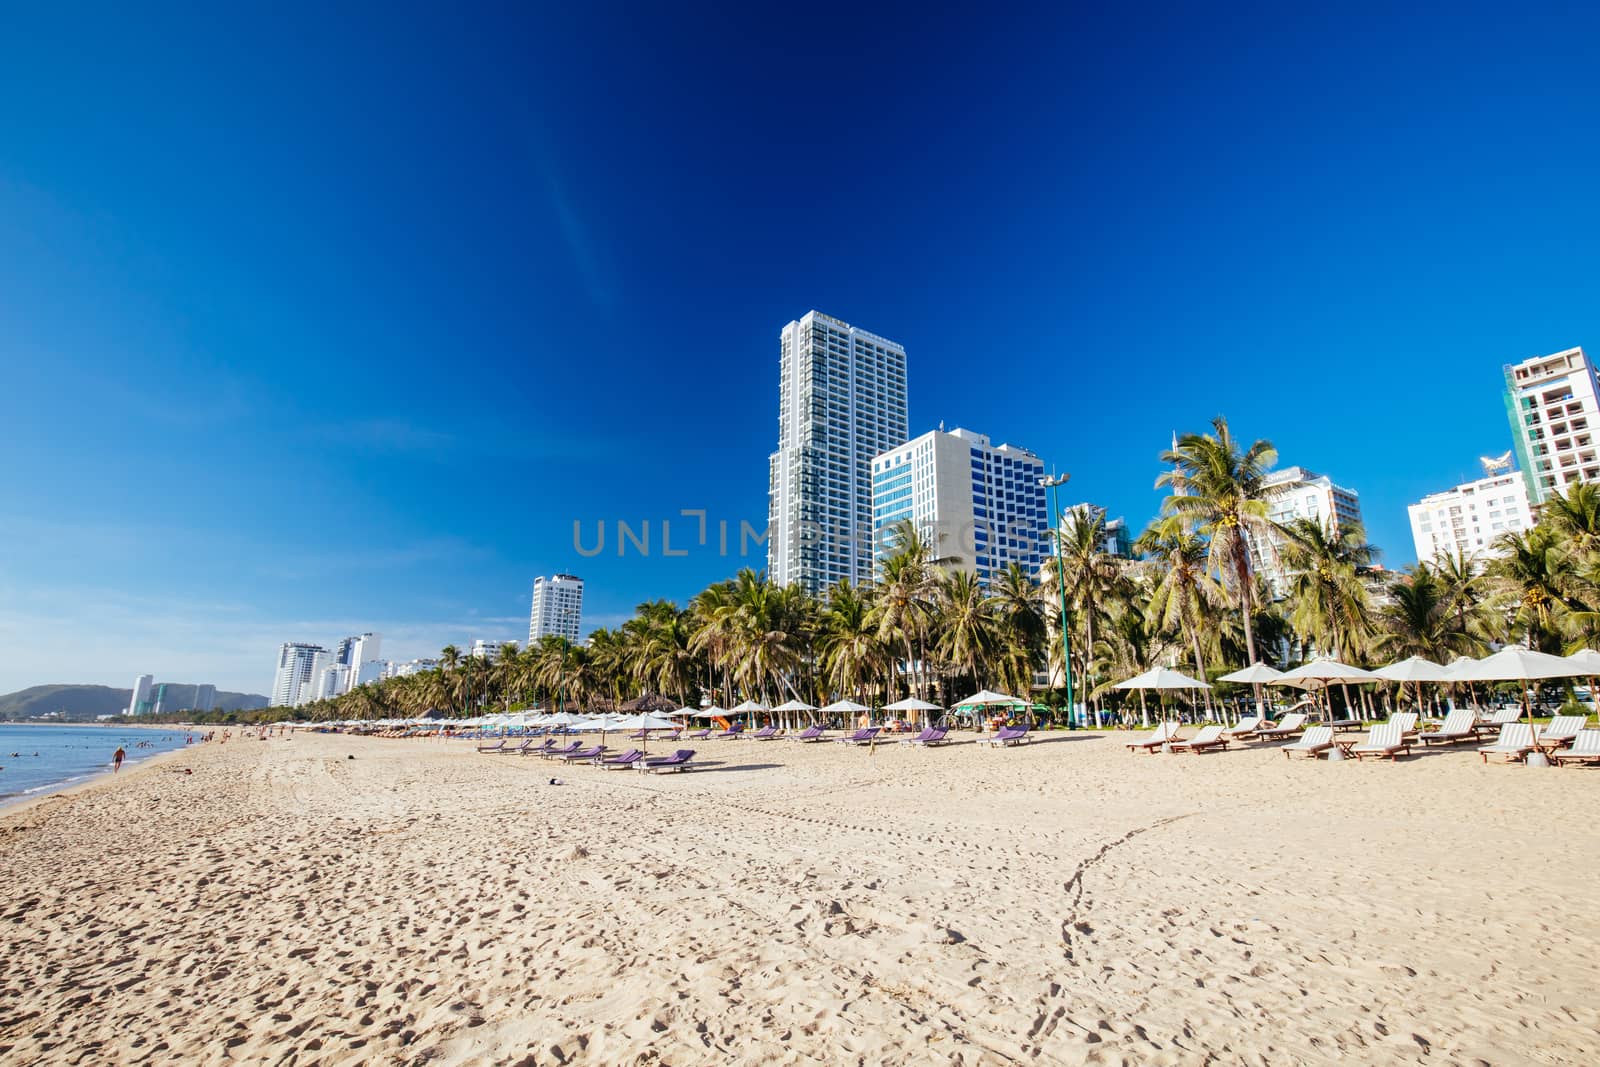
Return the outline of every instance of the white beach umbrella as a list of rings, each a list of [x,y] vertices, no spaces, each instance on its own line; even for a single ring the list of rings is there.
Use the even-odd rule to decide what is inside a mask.
[[[1234,683],[1251,684],[1271,683],[1282,677],[1282,673],[1269,665],[1257,661],[1249,666],[1219,677],[1219,681]]]
[[[1600,710],[1600,697],[1597,697],[1595,686],[1595,677],[1600,674],[1600,651],[1586,648],[1564,657],[1571,663],[1582,670],[1584,676],[1587,680],[1592,709]]]
[[[1409,682],[1413,684],[1418,708],[1422,708],[1421,683],[1426,682],[1442,683],[1452,681],[1453,677],[1448,668],[1419,656],[1412,657],[1375,669],[1372,673],[1377,677],[1403,684]]]
[[[1283,673],[1274,684],[1289,685],[1308,690],[1322,689],[1326,698],[1327,688],[1335,683],[1364,682],[1381,680],[1369,671],[1325,657],[1320,657]],[[1342,750],[1336,747],[1329,751],[1329,758],[1332,762],[1344,759]],[[1325,719],[1331,716],[1331,702],[1325,702]]]
[[[770,709],[775,712],[790,712],[811,711],[816,710],[816,706],[804,702],[799,700],[791,700]]]
[[[692,712],[692,717],[705,719],[724,718],[730,713],[727,710],[715,705],[701,709],[697,709]]]
[[[731,709],[732,713],[737,714],[743,714],[757,712],[765,712],[769,710],[767,706],[760,702],[748,699],[742,702]]]
[[[1585,673],[1585,669],[1573,663],[1567,658],[1532,650],[1520,645],[1511,645],[1462,668],[1461,675],[1465,681],[1522,681],[1522,703],[1535,741],[1537,741],[1537,728],[1533,725],[1531,705],[1527,697],[1526,686],[1529,681],[1574,677]],[[1528,764],[1534,766],[1548,766],[1548,761],[1538,749],[1528,757]]]
[[[942,706],[912,697],[908,697],[884,706],[884,710],[891,711],[925,711],[942,710]]]
[[[871,708],[848,699],[841,699],[823,707],[821,711],[828,714],[838,714],[851,715],[870,714]]]
[[[1144,692],[1148,690],[1162,691],[1203,690],[1212,688],[1209,684],[1165,667],[1158,666],[1140,674],[1116,684],[1111,688],[1123,690],[1138,690],[1140,695],[1141,712],[1142,719],[1147,722]]]
[[[648,751],[648,731],[659,729],[676,729],[678,724],[657,713],[644,713],[621,718],[613,724],[616,730],[637,730],[646,731],[640,740],[644,751]]]

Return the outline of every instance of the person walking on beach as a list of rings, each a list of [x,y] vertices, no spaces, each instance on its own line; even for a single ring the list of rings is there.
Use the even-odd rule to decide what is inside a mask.
[[[118,772],[125,758],[126,753],[123,747],[119,746],[116,750],[113,757],[114,773]]]

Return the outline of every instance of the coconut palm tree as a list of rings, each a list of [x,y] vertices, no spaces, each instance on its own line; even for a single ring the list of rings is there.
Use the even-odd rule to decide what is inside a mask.
[[[1312,519],[1298,518],[1284,525],[1281,555],[1290,576],[1288,598],[1291,606],[1290,621],[1301,634],[1312,639],[1322,651],[1340,660],[1363,653],[1371,634],[1371,602],[1362,577],[1378,556],[1377,548],[1367,543],[1360,524],[1345,524],[1335,530],[1331,520],[1326,524]]]
[[[1212,422],[1213,434],[1183,434],[1174,448],[1163,453],[1162,462],[1172,468],[1156,478],[1156,487],[1173,490],[1163,503],[1164,513],[1185,518],[1208,545],[1207,566],[1231,596],[1242,623],[1247,657],[1252,663],[1258,660],[1251,620],[1258,603],[1257,586],[1252,577],[1251,541],[1270,551],[1276,526],[1268,516],[1263,479],[1278,456],[1270,441],[1258,440],[1245,449],[1232,436],[1226,419],[1219,415]]]
[[[1559,645],[1558,634],[1568,607],[1562,596],[1562,589],[1571,579],[1571,561],[1562,548],[1562,541],[1549,525],[1537,525],[1527,531],[1506,533],[1494,542],[1494,548],[1502,554],[1490,563],[1486,571],[1498,593],[1498,599],[1509,621],[1532,649],[1554,651]]]
[[[931,552],[914,523],[909,520],[901,520],[890,527],[884,541],[890,552],[879,562],[879,576],[874,591],[872,617],[879,629],[879,638],[887,645],[898,644],[904,651],[907,676],[918,698],[925,699],[926,638],[935,588]]]
[[[1055,534],[1056,552],[1045,564],[1043,582],[1047,587],[1059,588],[1061,581],[1057,567],[1064,576],[1066,601],[1079,631],[1072,636],[1086,677],[1086,689],[1093,689],[1092,670],[1096,625],[1106,617],[1108,603],[1118,590],[1121,574],[1118,559],[1103,550],[1105,531],[1104,513],[1086,504],[1064,511]]]
[[[846,580],[840,580],[829,592],[827,603],[818,621],[817,644],[822,676],[830,694],[849,695],[862,701],[868,680],[878,677],[892,667],[893,659],[879,636],[878,626],[872,621],[870,598]],[[817,703],[827,703],[818,692]]]
[[[1151,589],[1146,614],[1152,624],[1175,635],[1192,653],[1197,679],[1206,680],[1206,666],[1203,635],[1226,597],[1223,589],[1207,569],[1209,546],[1181,516],[1169,515],[1156,520],[1136,541],[1137,550],[1157,564],[1159,577]],[[1210,693],[1206,691],[1207,706],[1210,707]]]
[[[984,688],[984,667],[995,656],[1001,645],[1001,637],[995,616],[995,604],[987,594],[975,573],[959,570],[941,574],[936,581],[938,633],[936,652],[941,659],[969,677],[977,689]]]

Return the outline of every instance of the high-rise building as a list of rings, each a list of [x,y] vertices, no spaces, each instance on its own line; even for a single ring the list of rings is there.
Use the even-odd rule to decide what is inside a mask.
[[[842,578],[859,584],[871,578],[874,560],[873,535],[872,460],[907,442],[907,383],[905,350],[899,344],[813,310],[780,332],[780,402],[778,447],[769,459],[768,578],[779,585],[796,584],[815,595]]]
[[[1328,477],[1298,466],[1293,466],[1270,472],[1263,480],[1262,487],[1268,509],[1268,516],[1275,524],[1284,525],[1299,519],[1314,521],[1328,534],[1336,537],[1351,528],[1363,526],[1358,493],[1333,483]],[[1275,596],[1285,595],[1287,574],[1281,559],[1282,540],[1274,535],[1269,546],[1260,545],[1255,538],[1249,538],[1253,568],[1268,579]]]
[[[217,701],[215,684],[200,684],[195,687],[195,693],[192,703],[192,710],[204,712],[214,710]]]
[[[566,574],[557,574],[548,578],[541,576],[534,579],[529,634],[529,646],[547,636],[561,636],[576,644],[580,632],[584,584],[581,578]]]
[[[1408,508],[1416,556],[1419,561],[1428,562],[1440,556],[1461,556],[1471,560],[1485,559],[1500,554],[1494,543],[1505,533],[1526,531],[1534,522],[1528,496],[1528,486],[1521,473],[1516,471],[1498,471],[1448,490],[1428,495]]]
[[[124,714],[129,716],[147,713],[150,709],[151,692],[154,681],[153,674],[144,674],[137,678],[133,688],[129,705]]]
[[[1537,507],[1558,491],[1575,483],[1600,481],[1600,451],[1596,448],[1594,434],[1600,427],[1600,389],[1595,370],[1580,346],[1505,367],[1507,411],[1512,430],[1514,446],[1531,507]]]
[[[874,543],[879,558],[895,548],[885,537],[893,523],[911,520],[943,567],[975,573],[983,585],[1013,562],[1021,564],[1031,576],[1041,563],[1047,528],[1043,462],[1031,452],[1008,444],[993,446],[986,435],[959,428],[952,431],[933,430],[876,457],[871,463]]]
[[[369,632],[344,638],[338,644],[334,663],[344,669],[341,675],[342,688],[328,695],[336,696],[354,689],[358,685],[375,680],[380,676],[382,667],[380,656],[382,635]]]
[[[317,661],[318,656],[328,657],[328,650],[314,644],[291,642],[281,645],[271,696],[271,705],[277,707],[295,706],[300,699],[302,686],[312,679],[315,670],[319,665]]]

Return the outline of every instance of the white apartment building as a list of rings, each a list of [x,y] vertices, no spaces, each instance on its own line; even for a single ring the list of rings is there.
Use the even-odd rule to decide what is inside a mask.
[[[504,640],[486,639],[475,639],[471,647],[470,655],[475,658],[493,661],[498,659],[502,647],[508,643],[515,644],[515,642]]]
[[[1562,488],[1575,483],[1600,481],[1600,450],[1596,449],[1594,433],[1600,426],[1600,386],[1597,382],[1595,369],[1579,346],[1564,351],[1505,366],[1507,412],[1511,423],[1514,447],[1531,506],[1536,507]]]
[[[338,643],[335,663],[344,669],[342,676],[342,688],[331,694],[335,696],[347,692],[366,682],[376,680],[381,673],[382,662],[380,658],[382,635],[369,632],[344,638]]]
[[[193,710],[203,712],[214,710],[217,701],[216,688],[214,684],[198,684],[196,688],[193,703]]]
[[[529,646],[548,636],[561,636],[576,644],[580,631],[584,584],[581,578],[566,574],[557,574],[547,578],[542,576],[534,579],[529,634]]]
[[[281,645],[271,696],[271,704],[276,707],[297,706],[300,698],[302,689],[313,677],[315,671],[320,665],[317,656],[328,656],[328,650],[313,644],[294,642]]]
[[[408,676],[419,672],[437,669],[439,661],[432,659],[421,658],[403,662],[393,661],[388,661],[382,664],[379,677],[385,679]]]
[[[842,578],[861,584],[871,578],[874,564],[872,479],[873,459],[907,442],[907,398],[906,353],[901,345],[814,310],[780,331],[780,399],[778,448],[769,458],[768,578],[779,585],[797,584],[815,596]]]
[[[1358,493],[1333,483],[1330,478],[1299,466],[1292,466],[1268,473],[1263,480],[1263,490],[1268,507],[1268,517],[1277,524],[1286,525],[1298,519],[1315,521],[1328,533],[1335,536],[1354,526],[1363,526]],[[1276,597],[1285,594],[1287,576],[1281,560],[1281,540],[1274,537],[1270,546],[1261,546],[1252,538],[1250,544],[1253,568],[1268,580]]]
[[[1007,444],[994,446],[986,435],[960,428],[946,433],[941,427],[884,453],[872,460],[872,507],[875,553],[880,558],[894,549],[884,538],[891,526],[904,519],[913,521],[943,567],[975,573],[984,585],[1014,562],[1022,565],[1030,576],[1036,573],[1043,559],[1048,525],[1042,461],[1032,452]]]
[[[1419,561],[1429,562],[1440,556],[1461,555],[1469,559],[1479,560],[1498,555],[1493,543],[1505,533],[1525,531],[1534,524],[1527,484],[1521,472],[1511,471],[1493,474],[1426,497],[1408,509],[1416,556]]]
[[[132,690],[130,702],[124,714],[130,716],[149,712],[151,703],[151,692],[154,682],[154,677],[150,674],[144,674],[137,678]]]

